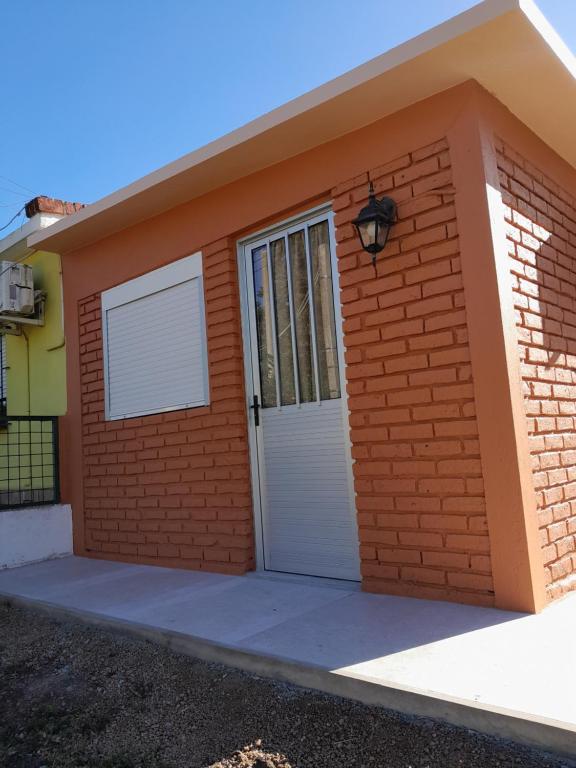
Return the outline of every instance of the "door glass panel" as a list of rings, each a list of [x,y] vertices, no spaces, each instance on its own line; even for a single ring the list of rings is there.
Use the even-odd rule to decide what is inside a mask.
[[[308,402],[316,400],[313,354],[311,319],[305,234],[303,229],[290,235],[289,240],[290,263],[292,284],[292,292],[294,307],[293,312],[296,334],[297,359],[301,402]]]
[[[337,399],[341,396],[335,316],[333,294],[329,228],[326,220],[277,237],[266,245],[252,249],[252,261],[262,407],[284,406],[321,400]]]
[[[340,398],[340,383],[332,283],[332,275],[328,223],[324,221],[309,227],[309,234],[316,334],[320,396],[321,400]]]
[[[292,330],[290,310],[290,302],[284,238],[270,242],[272,273],[275,304],[275,318],[277,342],[278,365],[279,371],[281,405],[288,405],[296,403],[296,398],[294,372],[294,363],[292,343]]]
[[[276,406],[276,383],[274,353],[274,344],[270,290],[270,278],[268,268],[267,251],[266,246],[262,246],[252,251],[252,262],[254,286],[256,319],[262,405],[266,407]]]

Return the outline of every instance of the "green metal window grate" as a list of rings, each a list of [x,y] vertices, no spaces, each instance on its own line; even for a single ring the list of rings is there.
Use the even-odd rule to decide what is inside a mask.
[[[59,476],[58,417],[50,416],[7,416],[2,422],[0,432],[0,508],[27,506],[56,503],[60,498]]]

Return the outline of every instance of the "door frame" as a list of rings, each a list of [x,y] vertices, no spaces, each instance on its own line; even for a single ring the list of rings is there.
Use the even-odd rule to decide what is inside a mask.
[[[346,384],[342,312],[341,308],[339,276],[336,253],[336,243],[333,211],[330,203],[325,203],[257,231],[237,241],[237,261],[240,295],[246,407],[248,432],[255,542],[256,570],[266,571],[264,530],[267,524],[266,511],[264,461],[258,438],[251,403],[253,393],[260,395],[259,383],[255,381],[255,373],[258,369],[258,351],[254,349],[250,300],[251,292],[248,284],[247,253],[250,246],[287,229],[317,218],[326,218],[328,222],[332,278],[332,289],[334,306],[343,421],[345,437],[346,465],[351,507],[350,511],[358,531],[356,502],[353,473],[352,443],[350,437],[348,397]]]

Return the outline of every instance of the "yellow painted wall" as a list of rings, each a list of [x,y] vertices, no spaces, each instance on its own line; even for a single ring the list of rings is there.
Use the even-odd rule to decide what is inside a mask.
[[[39,251],[32,254],[23,262],[33,267],[35,290],[44,290],[47,294],[44,326],[22,326],[24,333],[20,336],[6,335],[6,359],[7,411],[9,415],[63,415],[66,410],[66,368],[63,330],[61,264],[58,254]]]

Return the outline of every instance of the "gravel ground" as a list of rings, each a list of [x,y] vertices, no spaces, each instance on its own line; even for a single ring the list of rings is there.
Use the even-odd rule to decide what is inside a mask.
[[[425,719],[409,718],[395,713],[260,678],[215,664],[209,664],[142,642],[74,623],[59,623],[37,613],[0,604],[0,768],[237,768],[452,768],[565,768],[576,764],[515,745]]]

